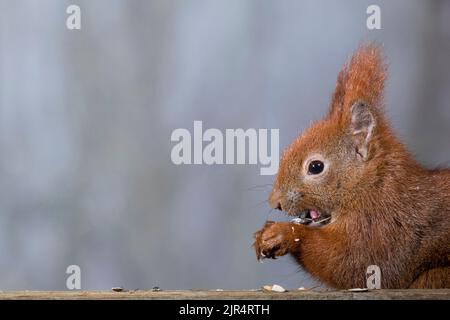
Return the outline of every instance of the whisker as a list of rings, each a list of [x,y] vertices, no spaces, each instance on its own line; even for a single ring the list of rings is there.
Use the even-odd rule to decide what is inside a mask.
[[[266,218],[266,222],[268,220],[270,215],[274,209],[272,207],[267,214]]]
[[[252,208],[255,208],[268,202],[268,200],[264,200],[254,205]]]
[[[246,189],[247,191],[254,190],[260,188],[258,189],[264,188],[266,188],[273,185],[271,184],[266,184],[262,185],[256,185],[252,187],[250,187]]]

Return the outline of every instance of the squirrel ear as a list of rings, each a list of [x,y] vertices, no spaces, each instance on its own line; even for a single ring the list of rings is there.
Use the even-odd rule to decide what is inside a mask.
[[[334,115],[341,114],[343,108],[343,104],[345,95],[345,81],[346,71],[345,66],[338,74],[336,86],[332,97],[329,113],[330,115]]]
[[[336,115],[341,116],[349,110],[354,101],[364,101],[374,108],[380,107],[382,100],[382,96],[386,74],[387,67],[384,61],[378,45],[376,44],[361,45],[358,50],[354,53],[350,59],[342,68],[339,73],[336,86],[332,98],[329,114],[332,116]]]
[[[368,159],[369,151],[369,147],[373,133],[376,123],[375,118],[373,114],[370,109],[369,105],[361,101],[356,101],[352,106],[350,110],[351,112],[351,116],[350,131],[357,155],[359,157],[364,161]]]

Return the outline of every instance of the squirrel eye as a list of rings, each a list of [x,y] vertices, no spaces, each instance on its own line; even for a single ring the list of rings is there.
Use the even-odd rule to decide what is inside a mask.
[[[314,160],[309,163],[308,170],[308,174],[312,174],[315,175],[319,174],[323,171],[324,167],[324,163],[322,161],[318,160]]]

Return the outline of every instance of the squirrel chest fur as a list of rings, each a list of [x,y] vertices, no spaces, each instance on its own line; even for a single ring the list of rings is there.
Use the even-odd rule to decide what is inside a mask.
[[[269,200],[270,206],[297,218],[297,223],[268,221],[260,231],[256,232],[254,246],[258,258],[275,258],[289,253],[312,275],[332,287],[345,289],[365,286],[366,270],[369,265],[380,266],[382,288],[450,288],[450,169],[427,170],[415,161],[394,134],[383,113],[382,95],[387,70],[376,45],[361,46],[339,73],[329,112],[325,118],[315,123],[296,139],[284,152]]]

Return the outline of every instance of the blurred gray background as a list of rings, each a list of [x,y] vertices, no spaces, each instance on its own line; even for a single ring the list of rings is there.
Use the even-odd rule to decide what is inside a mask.
[[[279,128],[281,149],[312,121],[319,118],[326,112],[337,73],[346,59],[362,41],[377,40],[383,44],[391,68],[386,94],[387,112],[398,134],[422,163],[431,166],[450,164],[450,1],[388,1],[164,0],[145,1],[107,0],[75,1],[47,0],[0,0],[0,289],[65,289],[66,267],[75,263],[82,268],[82,289],[109,289],[113,286],[146,289],[156,286],[166,289],[208,288],[241,289],[276,283],[291,288],[318,285],[288,257],[259,264],[251,248],[252,234],[268,219],[282,219],[278,213],[270,212],[266,200],[274,176],[259,176],[259,166],[241,165],[216,166],[174,165],[170,159],[172,130],[179,128],[192,129],[194,120],[202,120],[205,128]],[[71,4],[80,5],[82,12],[82,30],[69,32],[66,27],[66,7]],[[382,9],[382,30],[369,31],[366,27],[366,7],[377,3]]]

